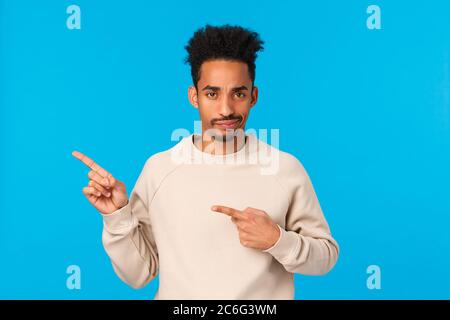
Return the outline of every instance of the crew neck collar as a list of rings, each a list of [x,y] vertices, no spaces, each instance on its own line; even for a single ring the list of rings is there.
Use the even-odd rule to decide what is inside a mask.
[[[251,154],[256,152],[257,148],[256,137],[252,134],[245,134],[245,143],[238,151],[225,154],[213,154],[200,150],[194,143],[194,136],[200,136],[200,134],[194,134],[194,133],[184,138],[185,142],[184,144],[187,148],[191,159],[212,161],[213,162],[217,161],[218,162],[230,160],[237,160],[239,159],[244,160]]]

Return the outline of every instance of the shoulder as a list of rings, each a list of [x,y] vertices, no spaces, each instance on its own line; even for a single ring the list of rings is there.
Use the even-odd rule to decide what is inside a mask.
[[[167,149],[153,154],[146,159],[142,170],[141,174],[147,181],[151,181],[155,185],[160,184],[163,179],[172,172],[183,164],[174,160],[174,155],[178,149],[183,145],[184,139]]]
[[[275,176],[275,178],[283,189],[287,192],[289,200],[290,201],[299,196],[303,197],[313,197],[315,193],[312,181],[305,167],[299,158],[290,153],[283,151],[279,151],[279,168]]]
[[[292,174],[299,175],[306,175],[307,173],[305,168],[303,164],[298,157],[297,157],[290,153],[284,151],[280,151],[280,174],[283,175],[288,175]]]
[[[280,149],[267,143],[264,141],[258,139],[258,144],[259,156],[262,160],[261,163],[270,163],[271,169],[271,174],[275,175],[281,179],[303,179],[307,178],[307,172],[303,164],[298,157],[288,152],[280,150]],[[264,161],[264,157],[270,159],[270,161]]]
[[[295,155],[285,151],[280,150],[278,147],[269,145],[262,141],[258,141],[261,148],[260,147],[260,156],[265,157],[270,151],[270,171],[266,170],[278,183],[287,194],[290,202],[300,190],[306,194],[310,194],[313,189],[312,183],[305,167],[300,159]],[[261,151],[261,150],[267,149],[263,153]],[[266,161],[262,161],[262,163],[266,163]]]

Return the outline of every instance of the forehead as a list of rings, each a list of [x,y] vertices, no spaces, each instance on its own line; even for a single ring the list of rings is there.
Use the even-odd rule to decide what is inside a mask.
[[[246,82],[252,82],[248,71],[248,67],[246,63],[238,61],[216,60],[211,60],[205,62],[201,65],[199,82],[211,85],[217,85],[225,83],[240,85]]]

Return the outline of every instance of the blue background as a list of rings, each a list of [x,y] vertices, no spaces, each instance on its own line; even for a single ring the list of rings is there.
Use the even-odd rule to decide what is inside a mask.
[[[0,176],[0,298],[111,299],[152,299],[157,289],[158,278],[141,291],[130,288],[116,276],[101,243],[101,217],[80,192],[86,184],[89,169],[72,157],[71,152],[76,149],[86,153],[125,183],[129,192],[149,155],[173,146],[170,135],[175,128],[187,128],[191,133],[198,114],[187,100],[187,88],[191,83],[189,66],[183,64],[184,46],[195,30],[205,24],[239,24],[257,31],[266,44],[257,61],[256,84],[260,90],[259,102],[252,111],[247,128],[278,128],[280,132],[280,149],[292,153],[302,161],[310,175],[331,229],[341,248],[338,264],[328,275],[321,277],[296,275],[296,299],[389,299],[450,298],[450,238],[449,53],[450,31],[450,2],[446,1],[304,1],[227,1],[218,5],[210,1],[36,1],[0,0],[0,15]],[[381,31],[366,28],[367,8],[371,3],[381,7]],[[66,268],[73,263],[81,267],[81,290],[68,290]],[[81,9],[81,30],[68,30],[66,7],[76,3]],[[366,268],[373,263],[381,268],[381,290],[368,290]]]

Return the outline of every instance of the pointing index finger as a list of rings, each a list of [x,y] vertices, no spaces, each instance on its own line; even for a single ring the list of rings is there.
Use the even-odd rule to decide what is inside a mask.
[[[77,151],[73,151],[72,154],[74,157],[78,159],[85,164],[90,168],[105,178],[110,176],[109,172],[108,172],[104,169],[101,167],[90,158],[82,153]]]
[[[212,206],[211,210],[214,211],[218,212],[223,213],[231,217],[243,219],[247,218],[246,217],[246,215],[244,214],[239,210],[232,208],[224,206],[214,205],[216,206]]]

